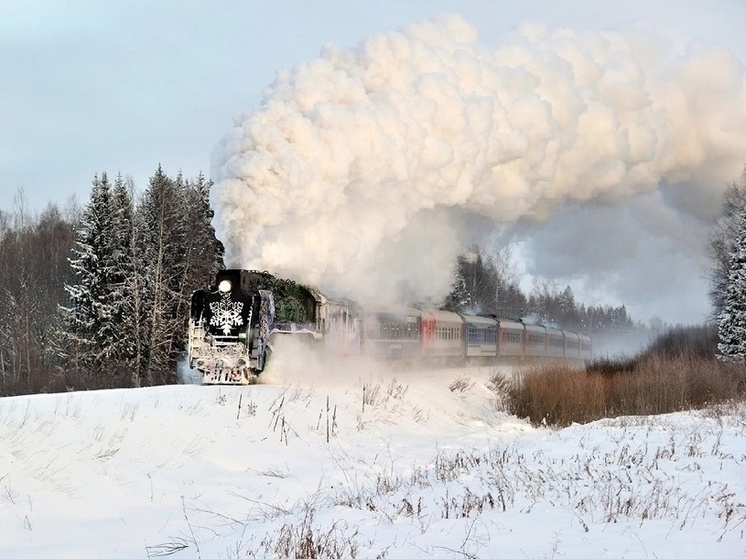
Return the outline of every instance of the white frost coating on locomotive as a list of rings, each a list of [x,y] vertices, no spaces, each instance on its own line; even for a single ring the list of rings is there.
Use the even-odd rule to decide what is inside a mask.
[[[729,51],[714,46],[694,45],[685,56],[677,56],[651,38],[613,33],[550,32],[529,25],[497,49],[479,43],[475,29],[458,17],[446,17],[370,39],[351,51],[328,46],[315,61],[279,73],[258,110],[240,116],[212,154],[216,224],[232,265],[271,270],[332,292],[379,299],[382,293],[398,293],[408,288],[420,296],[439,296],[448,291],[455,257],[473,235],[475,223],[504,223],[524,219],[542,220],[567,201],[613,203],[666,184],[687,183],[698,188],[720,189],[738,173],[743,162],[742,141],[746,134],[746,99],[742,66]],[[711,195],[709,205],[686,210],[708,217],[719,197]]]

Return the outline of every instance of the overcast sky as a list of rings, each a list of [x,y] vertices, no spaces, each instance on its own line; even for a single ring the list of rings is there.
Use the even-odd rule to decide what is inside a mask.
[[[64,203],[72,194],[85,204],[94,173],[130,175],[141,190],[159,163],[168,174],[210,174],[210,155],[231,126],[234,116],[258,108],[264,90],[281,70],[315,59],[327,43],[349,50],[371,36],[390,32],[444,13],[456,13],[476,28],[481,43],[496,47],[525,21],[580,30],[641,30],[664,39],[683,52],[693,42],[716,43],[730,49],[743,65],[746,60],[746,3],[739,0],[590,2],[552,0],[519,2],[444,0],[355,2],[351,1],[236,1],[200,2],[188,0],[107,2],[33,0],[0,6],[0,209],[11,210],[15,193],[21,188],[31,209],[41,209],[50,201]],[[571,207],[556,214],[543,228],[522,236],[520,226],[513,231],[526,274],[544,276],[575,288],[577,296],[592,304],[626,303],[635,317],[646,319],[656,314],[669,321],[696,322],[707,316],[704,248],[695,237],[683,244],[669,239],[706,231],[712,211],[671,215],[672,209],[697,202],[697,197],[672,201],[668,194],[655,193],[624,203],[618,210]],[[601,262],[605,280],[594,274],[574,273],[561,263],[561,239],[576,240],[578,236],[610,239],[584,255],[589,266]],[[638,237],[616,242],[610,223],[633,215]],[[660,251],[672,254],[661,264]]]

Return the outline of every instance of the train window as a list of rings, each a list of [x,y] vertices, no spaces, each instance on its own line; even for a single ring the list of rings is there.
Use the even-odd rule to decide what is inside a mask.
[[[521,333],[517,332],[507,331],[505,335],[506,342],[511,343],[520,344],[521,342]]]
[[[543,345],[544,343],[544,336],[540,334],[529,334],[529,338],[528,340],[530,345]]]
[[[491,331],[477,329],[474,325],[469,325],[467,333],[467,338],[470,343],[481,343],[487,341]]]

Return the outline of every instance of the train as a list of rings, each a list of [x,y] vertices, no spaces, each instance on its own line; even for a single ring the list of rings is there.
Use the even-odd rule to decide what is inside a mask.
[[[351,301],[329,299],[316,289],[277,277],[266,271],[227,269],[218,272],[209,287],[194,291],[191,299],[187,350],[189,366],[201,372],[203,384],[252,384],[266,367],[272,352],[272,341],[275,336],[290,335],[298,337],[314,347],[340,356],[366,356],[389,361],[417,364],[480,364],[550,360],[569,363],[582,363],[592,358],[592,345],[589,336],[571,331],[494,316],[479,316],[434,309],[387,307],[363,308]]]

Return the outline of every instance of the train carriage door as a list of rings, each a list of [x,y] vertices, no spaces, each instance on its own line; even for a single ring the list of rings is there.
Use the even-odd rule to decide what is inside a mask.
[[[422,347],[423,349],[432,347],[434,342],[435,332],[435,319],[431,314],[422,312],[421,327]]]

